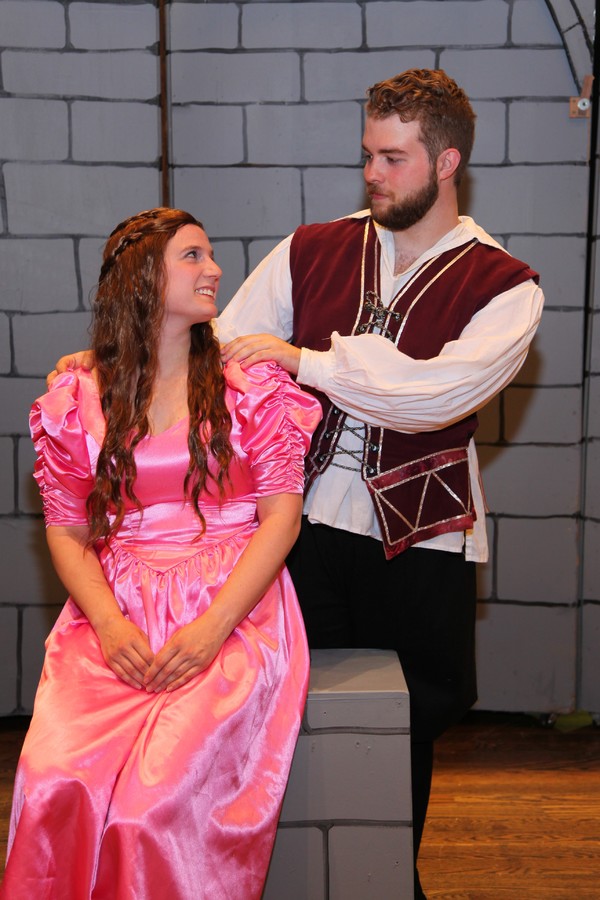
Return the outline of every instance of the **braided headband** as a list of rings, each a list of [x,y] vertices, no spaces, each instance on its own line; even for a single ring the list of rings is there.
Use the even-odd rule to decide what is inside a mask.
[[[141,228],[123,235],[109,256],[103,261],[98,282],[102,283],[121,254],[129,247],[135,244],[147,235],[165,230],[163,224],[156,221],[164,216],[165,211],[171,208],[156,208],[141,212],[129,217],[118,224],[109,235],[109,240],[121,231],[134,224],[139,224]],[[186,213],[193,222],[203,229],[203,225],[191,215]],[[184,211],[172,210],[177,213]]]
[[[129,247],[136,243],[142,238],[151,232],[154,229],[149,228],[135,231],[123,235],[109,256],[103,262],[101,269],[98,284],[102,283],[120,255]],[[150,223],[158,217],[159,213],[155,210],[147,210],[127,218],[118,224],[109,235],[109,240],[117,234],[135,222],[144,223]]]

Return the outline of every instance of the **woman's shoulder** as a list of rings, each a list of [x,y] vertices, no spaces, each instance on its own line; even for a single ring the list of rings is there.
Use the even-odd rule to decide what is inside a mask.
[[[98,449],[89,438],[90,433],[98,446],[102,441],[100,404],[92,374],[86,370],[70,370],[59,376],[53,381],[48,391],[33,403],[29,418],[30,430],[37,457],[33,473],[44,499],[44,511],[47,524],[74,524],[81,525],[86,524],[85,501],[93,485],[92,457],[97,455]]]
[[[265,361],[243,368],[235,361],[231,360],[225,365],[224,374],[227,388],[237,394],[237,401],[241,403],[262,403],[269,399],[278,400],[285,404],[298,405],[308,410],[314,409],[316,415],[320,418],[321,408],[317,400],[309,393],[298,386],[287,371],[274,361]]]
[[[281,386],[293,385],[293,381],[287,372],[274,361],[267,361],[255,364],[244,369],[238,362],[231,360],[224,366],[224,375],[227,387],[242,395],[263,390],[277,390]]]
[[[278,421],[286,427],[295,427],[308,434],[314,431],[322,415],[322,408],[314,396],[298,387],[289,374],[274,361],[261,362],[244,369],[236,361],[228,361],[224,371],[227,387],[231,397],[230,409],[237,419],[241,421],[253,419],[255,423],[269,419],[274,422]]]
[[[101,443],[104,427],[104,421],[97,384],[93,372],[85,368],[69,369],[55,378],[49,387],[47,392],[35,400],[31,408],[30,421],[32,433],[40,429],[56,434],[62,430],[73,431],[86,431]]]

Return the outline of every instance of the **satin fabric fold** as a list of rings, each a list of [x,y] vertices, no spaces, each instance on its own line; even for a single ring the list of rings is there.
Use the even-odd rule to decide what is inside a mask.
[[[259,900],[265,878],[307,688],[308,654],[300,612],[288,572],[283,567],[272,586],[226,641],[210,667],[176,692],[151,694],[128,687],[104,662],[94,630],[69,598],[49,638],[33,717],[16,774],[7,866],[0,896],[9,900],[87,900]],[[256,497],[303,490],[303,458],[320,415],[320,407],[272,363],[254,367],[246,373],[231,363],[226,369],[228,403],[233,423],[231,439],[236,455],[226,500],[221,505],[215,492],[203,494],[201,505],[207,524],[206,534],[198,541],[198,520],[181,489],[188,462],[186,420],[158,436],[145,439],[136,450],[136,493],[143,504],[143,517],[132,507],[111,550],[97,546],[104,572],[125,615],[145,630],[155,653],[176,630],[198,616],[209,606],[256,530]],[[52,391],[34,404],[30,421],[38,455],[36,471],[48,524],[81,524],[104,427],[96,388],[90,374],[80,370],[61,377]]]

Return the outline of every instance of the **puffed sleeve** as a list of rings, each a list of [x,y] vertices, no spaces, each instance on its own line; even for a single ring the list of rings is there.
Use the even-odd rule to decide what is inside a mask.
[[[49,391],[33,403],[29,418],[30,430],[37,456],[33,473],[42,497],[46,525],[58,525],[67,526],[87,524],[86,500],[93,487],[94,478],[91,465],[87,433],[83,423],[85,414],[82,408],[86,401],[86,394],[77,371],[68,371],[54,381]]]
[[[280,493],[302,493],[304,480],[304,458],[309,448],[312,435],[322,416],[321,406],[313,396],[300,389],[280,366],[273,362],[259,363],[243,371],[237,362],[231,361],[225,366],[225,377],[228,384],[237,394],[237,401],[233,414],[241,427],[241,445],[249,459],[257,495],[264,496]]]

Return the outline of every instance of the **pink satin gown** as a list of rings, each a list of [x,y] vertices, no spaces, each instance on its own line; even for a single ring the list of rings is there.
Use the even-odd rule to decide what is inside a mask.
[[[287,570],[282,568],[275,582],[227,640],[211,666],[177,691],[147,694],[122,682],[104,662],[94,630],[70,598],[48,639],[44,667],[16,777],[9,840],[9,857],[0,895],[7,900],[249,900],[261,896],[307,689],[308,654],[300,609]],[[230,469],[232,484],[221,506],[215,492],[200,498],[208,529],[198,542],[199,519],[183,496],[183,481],[188,466],[187,419],[141,442],[135,453],[138,474],[135,489],[144,507],[143,519],[134,507],[129,510],[112,551],[97,547],[104,573],[124,613],[147,633],[155,653],[176,630],[203,613],[229,575],[257,527],[256,498],[261,496],[302,491],[304,456],[320,415],[320,406],[273,363],[257,365],[245,373],[232,362],[226,367],[227,403],[232,416],[232,443],[237,457]],[[80,370],[62,375],[32,409],[31,426],[38,457],[35,476],[42,492],[47,525],[77,525],[86,523],[85,500],[90,490],[104,427],[97,389],[90,373]]]

